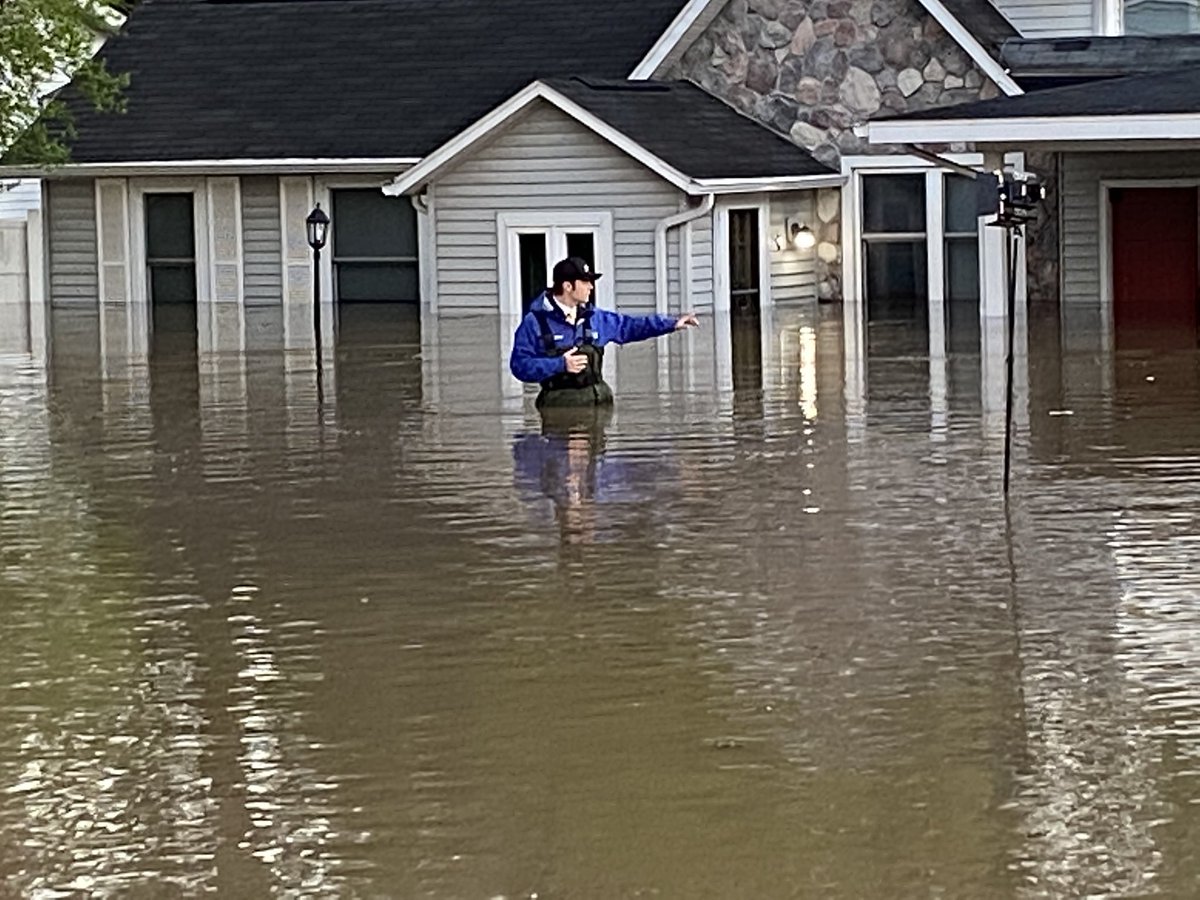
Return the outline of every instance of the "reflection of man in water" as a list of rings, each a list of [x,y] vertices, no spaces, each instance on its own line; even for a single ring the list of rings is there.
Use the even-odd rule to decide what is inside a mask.
[[[566,543],[591,543],[595,538],[597,492],[602,489],[604,459],[605,429],[611,417],[611,406],[594,406],[581,408],[553,408],[542,410],[542,434],[529,434],[519,437],[513,447],[515,480],[518,484],[553,501],[556,520]]]
[[[630,316],[596,308],[589,302],[596,280],[602,276],[592,271],[586,261],[573,256],[556,264],[553,271],[553,285],[532,302],[529,312],[516,331],[509,367],[515,377],[526,383],[540,383],[542,389],[536,400],[537,407],[590,406],[612,404],[613,395],[602,374],[604,346],[612,342],[624,344],[666,335],[674,331],[699,325],[696,316],[690,313],[677,317],[660,315]]]

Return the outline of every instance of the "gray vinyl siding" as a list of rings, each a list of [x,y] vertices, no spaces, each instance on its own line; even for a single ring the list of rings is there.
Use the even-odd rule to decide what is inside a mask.
[[[280,191],[278,178],[270,176],[242,177],[241,194],[243,233],[243,273],[245,302],[247,306],[282,306],[282,244],[280,218]]]
[[[787,217],[796,217],[811,225],[814,219],[814,192],[808,191],[772,195],[770,204],[769,243],[768,250],[771,262],[771,287],[773,302],[780,303],[816,300],[815,249],[800,251],[785,243],[782,250],[774,250],[773,238],[777,235],[784,236]]]
[[[49,240],[49,287],[51,304],[58,306],[95,306],[98,302],[98,278],[95,188],[93,179],[46,181],[45,186]]]
[[[1188,152],[1124,153],[1065,154],[1063,159],[1061,251],[1062,255],[1062,299],[1065,304],[1096,305],[1100,300],[1101,252],[1108,253],[1108,248],[1101,248],[1100,222],[1101,218],[1101,180],[1200,178],[1200,154]]]
[[[1098,32],[1094,19],[1095,5],[1092,0],[1061,0],[1049,3],[1042,0],[992,0],[995,4],[1022,36],[1037,38],[1047,37],[1092,35]]]
[[[691,291],[691,306],[696,309],[711,308],[713,304],[713,218],[711,214],[692,222]]]
[[[444,311],[496,311],[499,304],[497,222],[498,212],[539,211],[610,211],[613,216],[614,283],[617,306],[623,310],[646,311],[654,309],[654,228],[658,221],[681,210],[682,193],[655,174],[549,104],[540,103],[487,145],[437,180],[435,203],[439,308]]]

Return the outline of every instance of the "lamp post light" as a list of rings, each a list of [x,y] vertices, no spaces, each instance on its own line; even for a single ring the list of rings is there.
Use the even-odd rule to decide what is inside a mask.
[[[317,203],[306,219],[306,231],[307,241],[314,254],[313,289],[314,307],[313,318],[317,376],[318,398],[319,403],[323,392],[322,377],[321,307],[321,281],[320,254],[326,243],[330,219]]]
[[[314,252],[314,322],[318,343],[320,339],[320,289],[321,285],[320,270],[320,254],[326,243],[330,220],[318,203],[306,219],[306,231],[308,244]]]

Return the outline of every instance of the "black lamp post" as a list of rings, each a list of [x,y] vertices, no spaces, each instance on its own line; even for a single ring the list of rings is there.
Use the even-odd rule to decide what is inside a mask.
[[[308,243],[314,252],[314,321],[319,335],[320,313],[320,254],[326,243],[330,219],[321,209],[319,202],[306,219],[306,230]]]
[[[321,285],[320,254],[326,243],[330,219],[321,209],[319,202],[306,219],[306,230],[307,240],[314,253],[313,293],[314,301],[314,333],[318,387],[318,400],[322,391],[321,377],[322,361],[321,328]]]

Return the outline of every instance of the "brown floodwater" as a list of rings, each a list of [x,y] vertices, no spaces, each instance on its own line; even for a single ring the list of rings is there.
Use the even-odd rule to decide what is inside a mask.
[[[1200,361],[1196,350],[1108,349],[1107,337],[1037,314],[1018,366],[1012,501],[1002,503],[1003,397],[996,354],[981,354],[979,325],[952,317],[947,356],[931,355],[922,328],[877,323],[856,343],[832,306],[729,329],[716,326],[610,354],[618,405],[609,418],[543,424],[503,370],[504,324],[488,318],[421,324],[404,309],[343,309],[317,392],[311,352],[284,350],[283,323],[251,312],[244,341],[199,354],[191,323],[162,316],[146,349],[85,314],[56,313],[53,349],[45,366],[14,350],[0,359],[0,896],[223,897],[573,898],[1194,897],[1200,894]]]

